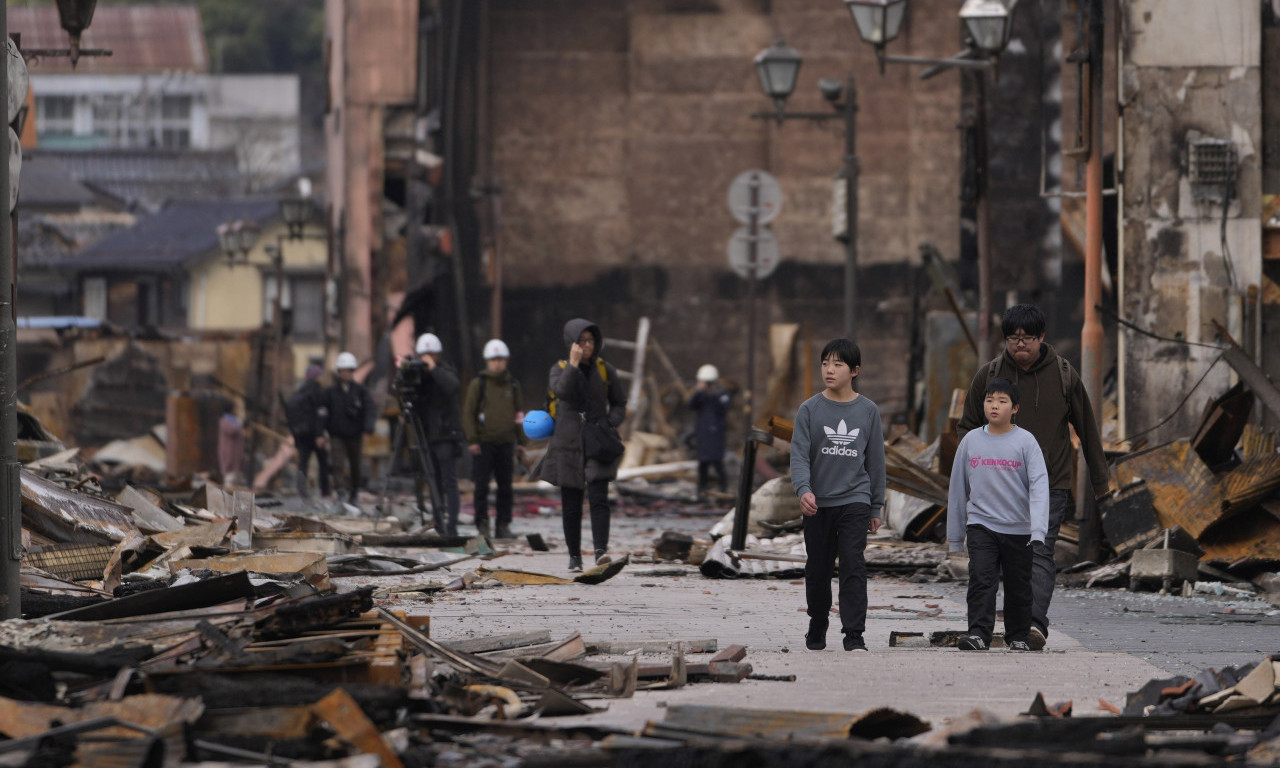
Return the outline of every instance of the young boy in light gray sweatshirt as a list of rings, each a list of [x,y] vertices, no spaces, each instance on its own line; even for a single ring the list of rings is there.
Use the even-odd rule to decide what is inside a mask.
[[[1032,434],[1012,423],[1021,399],[1018,386],[1008,379],[995,378],[986,386],[983,405],[987,426],[968,432],[958,446],[950,480],[948,512],[948,538],[951,552],[958,552],[967,545],[970,560],[967,601],[968,635],[957,642],[959,650],[988,650],[994,628],[996,599],[1002,576],[1005,592],[1005,637],[1011,651],[1029,651],[1028,637],[1032,616],[1032,564],[1034,547],[1044,547],[1048,521],[1048,475],[1041,449]]]
[[[809,629],[805,637],[808,650],[824,650],[832,598],[831,582],[837,554],[839,558],[839,608],[845,651],[866,651],[864,634],[867,605],[867,573],[864,555],[867,534],[879,530],[885,494],[885,455],[880,415],[876,404],[853,390],[853,381],[860,372],[860,349],[849,339],[835,339],[822,350],[821,363],[825,390],[804,401],[797,413],[791,446],[791,478],[801,503],[806,551],[805,581]]]

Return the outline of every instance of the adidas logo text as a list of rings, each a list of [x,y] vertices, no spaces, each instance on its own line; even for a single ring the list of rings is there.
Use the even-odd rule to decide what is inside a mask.
[[[859,453],[857,449],[845,447],[841,447],[825,446],[819,452],[826,455],[832,455],[853,457],[857,457]]]

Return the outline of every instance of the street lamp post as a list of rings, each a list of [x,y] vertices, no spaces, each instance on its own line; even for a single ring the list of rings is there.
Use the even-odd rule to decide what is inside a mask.
[[[775,102],[775,111],[752,113],[751,118],[775,121],[780,126],[788,120],[804,120],[821,123],[831,120],[844,120],[844,145],[843,166],[837,180],[843,182],[843,234],[837,231],[836,236],[844,242],[846,250],[844,281],[844,331],[850,339],[854,339],[857,278],[857,233],[859,164],[856,153],[856,121],[857,107],[855,83],[852,74],[847,75],[844,83],[830,78],[821,78],[819,87],[824,97],[834,109],[830,112],[785,112],[786,101],[793,91],[802,61],[798,52],[779,41],[756,56],[755,63],[764,94]]]
[[[1006,6],[1004,0],[966,0],[958,13],[968,36],[968,45],[964,51],[945,59],[923,57],[886,55],[885,46],[900,34],[907,8],[907,0],[844,0],[862,39],[874,46],[881,73],[885,63],[929,65],[930,69],[921,74],[922,80],[950,68],[989,70],[994,68],[995,60],[1008,44],[1012,25],[1012,7],[1017,0]],[[992,313],[989,203],[987,191],[987,117],[985,76],[980,72],[975,87],[974,114],[964,120],[974,139],[975,166],[972,187],[964,190],[975,202],[979,267],[978,354],[981,362],[992,354],[990,318]]]

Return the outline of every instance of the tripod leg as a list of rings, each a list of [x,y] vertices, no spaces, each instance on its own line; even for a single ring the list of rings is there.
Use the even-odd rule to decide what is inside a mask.
[[[383,476],[383,485],[380,500],[380,510],[384,513],[390,512],[389,499],[389,488],[396,462],[403,447],[406,427],[402,422],[396,422],[393,426],[393,438],[388,461]]]
[[[431,454],[425,427],[416,411],[410,413],[410,419],[413,425],[418,442],[424,478],[430,495],[437,532],[444,536],[444,528],[447,523],[448,512],[445,501],[436,481],[434,458]]]

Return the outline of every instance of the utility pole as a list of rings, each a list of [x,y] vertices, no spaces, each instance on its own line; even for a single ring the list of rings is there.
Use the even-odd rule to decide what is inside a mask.
[[[10,143],[7,112],[9,67],[7,51],[0,51],[0,109],[6,109],[6,126],[0,127],[0,202],[5,210],[0,227],[0,618],[21,618],[20,593],[21,526],[20,468],[17,453],[16,291],[13,258],[13,217],[9,208],[10,192]],[[0,0],[0,42],[7,44],[7,0]]]

